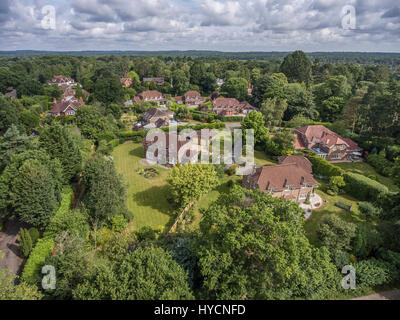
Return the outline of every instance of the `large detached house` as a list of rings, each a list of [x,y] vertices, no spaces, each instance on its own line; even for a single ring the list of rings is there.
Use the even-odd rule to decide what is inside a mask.
[[[172,98],[179,104],[187,104],[185,105],[189,108],[195,108],[202,104],[204,101],[204,99],[199,92],[195,91],[189,91],[185,93],[184,96],[179,96]]]
[[[151,84],[149,83],[153,82],[158,86],[163,86],[164,84],[164,78],[160,77],[155,77],[157,78],[143,78],[143,83],[146,84]]]
[[[241,102],[234,98],[228,98],[218,97],[220,98],[216,98],[213,102],[213,111],[222,116],[245,115],[252,112],[253,111],[257,109],[246,102],[247,101]]]
[[[135,129],[149,129],[165,127],[169,126],[173,121],[174,123],[174,113],[171,111],[165,108],[151,108],[144,113],[141,121],[135,123]]]
[[[60,87],[70,87],[77,84],[76,83],[71,77],[61,76],[63,75],[59,75],[57,76],[53,76],[52,80],[47,84],[52,85],[57,85]]]
[[[318,184],[311,173],[298,164],[296,163],[288,163],[275,166],[261,167],[255,168],[253,173],[244,177],[242,184],[244,188],[255,190],[253,189],[258,189],[270,194],[274,197],[278,197],[288,199],[299,203],[304,202],[310,197],[314,196],[314,189],[318,187]]]
[[[163,97],[162,93],[156,90],[152,90],[148,91],[145,91],[134,97],[132,101],[138,104],[142,102],[148,102],[155,103],[159,106],[161,105],[165,105],[167,101],[167,99]]]
[[[342,138],[341,136],[321,125],[310,125],[294,130],[293,132],[296,138],[295,145],[295,149],[306,149],[315,152],[320,157],[330,161],[350,161],[359,160],[362,155],[362,150],[355,142],[350,139]]]
[[[74,116],[80,106],[84,105],[83,99],[81,97],[79,100],[75,98],[73,98],[66,100],[56,101],[56,99],[54,99],[53,103],[53,107],[50,111],[50,112],[53,117],[64,116]]]

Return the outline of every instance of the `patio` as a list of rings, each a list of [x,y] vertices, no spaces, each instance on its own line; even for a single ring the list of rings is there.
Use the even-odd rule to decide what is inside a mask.
[[[312,214],[312,211],[318,209],[323,205],[323,201],[321,197],[317,194],[315,193],[310,199],[310,204],[301,203],[300,206],[305,212],[305,217],[307,221],[311,216]]]

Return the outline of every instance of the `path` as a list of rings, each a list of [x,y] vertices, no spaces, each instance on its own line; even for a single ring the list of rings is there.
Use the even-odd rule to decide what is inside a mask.
[[[19,251],[17,239],[18,239],[18,233],[21,227],[21,224],[15,221],[9,221],[5,223],[2,233],[0,231],[0,250],[4,255],[3,259],[0,262],[0,268],[5,268],[10,270],[14,274],[19,274],[22,270],[23,260]]]
[[[350,300],[396,300],[400,301],[400,290],[395,290],[393,291],[388,291],[375,294],[367,296],[355,298]]]

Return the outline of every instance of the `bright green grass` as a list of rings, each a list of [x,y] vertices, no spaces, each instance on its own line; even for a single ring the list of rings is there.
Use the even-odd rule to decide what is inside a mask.
[[[270,166],[277,165],[277,163],[270,159],[263,151],[259,151],[255,150],[254,153],[255,160],[255,164],[258,166]]]
[[[138,230],[146,225],[155,228],[161,226],[165,226],[174,219],[174,211],[167,199],[169,196],[169,189],[167,181],[168,169],[157,168],[161,174],[157,177],[148,180],[137,173],[138,170],[144,167],[141,163],[143,156],[143,152],[142,145],[138,143],[126,143],[115,148],[113,155],[117,171],[122,174],[125,182],[128,186],[127,193],[127,203],[128,209],[134,214],[134,219],[132,224],[133,230]]]
[[[305,228],[306,234],[311,243],[315,245],[317,244],[317,234],[316,232],[321,222],[328,217],[335,215],[346,221],[356,223],[365,221],[365,219],[360,213],[357,206],[358,201],[354,198],[347,195],[342,195],[330,196],[318,189],[317,192],[320,195],[324,202],[323,207],[313,212],[309,220],[307,220],[305,224]],[[334,204],[340,201],[345,202],[352,205],[352,208],[350,212],[337,207]]]
[[[354,163],[336,163],[334,164],[338,166],[345,170],[359,170],[366,176],[371,175],[375,175],[380,183],[387,186],[391,192],[392,191],[396,192],[400,190],[399,189],[394,183],[394,182],[391,178],[385,177],[377,173],[374,168],[367,163],[365,162],[356,162]]]

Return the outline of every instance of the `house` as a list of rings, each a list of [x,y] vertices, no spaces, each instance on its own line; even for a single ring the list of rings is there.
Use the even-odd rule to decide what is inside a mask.
[[[142,128],[146,129],[166,127],[169,126],[170,123],[174,121],[174,113],[171,111],[167,109],[163,108],[151,108],[144,113],[141,121],[135,123],[135,128],[138,129]]]
[[[237,99],[233,98],[229,98],[217,97],[213,102],[213,111],[217,113],[219,115],[225,116],[229,116],[237,114],[239,114],[241,109],[241,105],[239,101]]]
[[[244,116],[258,109],[254,107],[249,104],[249,103],[245,101],[241,102],[234,98],[226,98],[218,97],[220,98],[216,98],[213,102],[213,111],[219,115],[224,116],[234,116],[232,115]]]
[[[81,97],[79,100],[75,98],[70,98],[72,99],[57,101],[55,98],[53,101],[53,107],[50,111],[50,112],[53,117],[64,116],[74,116],[80,106],[84,105],[83,99]]]
[[[65,87],[70,87],[77,84],[75,82],[71,77],[67,77],[60,75],[56,76],[53,76],[52,80],[47,84],[52,85],[56,84],[60,87],[62,86]]]
[[[130,87],[133,83],[133,79],[131,78],[121,78],[120,80],[121,84],[125,87]]]
[[[187,92],[186,92],[183,98],[184,98],[184,102],[188,108],[192,108],[197,107],[202,103],[204,102],[204,100],[200,93],[196,91],[189,91]]]
[[[310,125],[294,130],[293,133],[296,139],[295,144],[295,149],[306,149],[315,152],[318,156],[327,160],[328,161],[350,161],[359,160],[362,155],[362,150],[355,142],[350,139],[346,139],[334,132],[321,125]]]
[[[296,202],[301,203],[314,196],[314,189],[318,187],[318,184],[311,174],[296,163],[288,163],[275,166],[261,167],[255,168],[252,174],[244,176],[242,184],[245,188],[253,190],[258,189],[270,194],[274,197],[285,198]]]
[[[251,96],[252,96],[252,94],[254,87],[253,85],[249,84],[248,87],[248,95]]]
[[[134,103],[138,104],[142,102],[147,102],[156,103],[158,106],[166,104],[168,100],[162,96],[164,95],[158,91],[154,90],[149,90],[151,91],[145,91],[134,97],[133,100]]]
[[[298,165],[298,166],[302,168],[306,171],[310,173],[312,173],[312,164],[306,157],[302,156],[299,156],[289,155],[287,156],[282,156],[278,158],[278,163],[281,164],[289,164],[294,163]]]
[[[153,82],[158,86],[163,86],[164,84],[164,78],[160,77],[155,77],[157,78],[143,78],[143,83],[146,84],[151,84],[149,83]]]
[[[196,131],[197,136],[194,138],[193,143],[190,147],[188,145],[185,149],[181,149],[192,140],[190,137],[186,137],[183,141],[180,141],[178,133],[165,133],[166,140],[165,143],[164,154],[162,164],[169,166],[173,166],[179,163],[196,162],[194,161],[198,160],[201,153],[202,148],[200,145],[201,140],[203,139],[201,135],[201,131]],[[146,159],[150,161],[159,162],[158,159],[159,150],[157,150],[152,154],[147,157],[147,151],[149,147],[158,141],[156,136],[153,140],[149,140],[145,138],[142,143],[144,152]],[[175,155],[170,152],[171,144],[176,146],[176,153]],[[212,135],[209,138],[210,142],[216,136]],[[182,158],[186,155],[187,159],[186,160]]]
[[[183,104],[184,104],[184,97],[182,96],[175,96],[177,97],[173,97],[173,100],[180,105]]]

